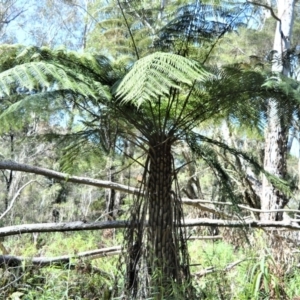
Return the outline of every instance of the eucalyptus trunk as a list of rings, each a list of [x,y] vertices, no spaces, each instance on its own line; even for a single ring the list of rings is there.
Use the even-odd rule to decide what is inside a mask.
[[[287,142],[289,121],[288,110],[280,111],[280,109],[273,99],[269,99],[268,106],[268,123],[266,137],[264,166],[265,170],[279,178],[285,179],[287,172],[286,164],[287,152]],[[275,52],[273,59],[272,71],[281,73],[286,76],[289,76],[290,70],[290,64],[289,59],[286,54],[290,47],[290,43],[293,25],[293,17],[295,2],[295,0],[278,0],[277,3],[278,9],[277,16],[278,16],[276,32],[275,31],[274,48]],[[264,177],[261,199],[261,210],[282,209],[288,202],[287,197],[270,183],[266,177]],[[282,220],[282,214],[261,213],[261,220]]]

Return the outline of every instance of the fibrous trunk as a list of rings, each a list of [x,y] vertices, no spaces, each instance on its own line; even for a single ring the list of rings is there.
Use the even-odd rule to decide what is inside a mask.
[[[170,142],[167,140],[154,145],[150,149],[149,158],[150,158],[149,181],[148,185],[149,191],[149,219],[148,236],[149,261],[151,265],[151,271],[152,275],[156,273],[166,279],[175,278],[177,277],[176,270],[177,272],[179,262],[176,253],[176,247],[174,237],[175,232],[173,218],[173,213],[175,197],[172,191],[172,164],[171,147]]]
[[[127,260],[127,288],[130,292],[131,299],[142,299],[154,296],[154,299],[172,299],[174,284],[180,286],[179,290],[184,294],[184,296],[177,294],[177,299],[184,299],[190,287],[189,260],[186,247],[186,239],[184,233],[184,229],[181,225],[183,221],[182,209],[178,186],[171,152],[172,140],[163,135],[154,137],[150,142],[148,156],[146,163],[145,173],[143,178],[141,194],[137,199],[131,212],[132,224],[128,229],[127,236],[125,236],[129,260]]]

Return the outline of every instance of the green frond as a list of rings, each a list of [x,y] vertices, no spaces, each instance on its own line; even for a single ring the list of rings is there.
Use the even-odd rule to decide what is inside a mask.
[[[201,1],[197,1],[189,4],[179,6],[177,12],[171,16],[173,18],[158,32],[158,38],[156,41],[156,46],[166,50],[181,51],[189,44],[197,44],[198,47],[206,42],[211,43],[212,40],[219,39],[229,32],[231,32],[242,26],[246,26],[250,19],[253,24],[255,24],[255,15],[258,15],[257,10],[247,2],[248,3],[222,3],[222,4],[211,1],[204,3]],[[177,45],[178,41],[181,41],[178,50]]]
[[[105,161],[102,150],[97,143],[94,143],[88,135],[92,136],[93,132],[86,130],[85,131],[67,135],[65,136],[58,136],[53,138],[59,139],[61,144],[65,146],[62,151],[59,162],[60,164],[60,170],[69,174],[74,174],[79,168],[80,170],[80,165],[85,164],[88,168],[92,168],[93,164],[95,164],[95,159],[99,165],[99,161]]]
[[[4,59],[0,58],[0,67],[2,71],[9,69],[17,65],[21,65],[26,63],[39,62],[49,63],[65,70],[69,69],[71,71],[77,74],[82,74],[90,78],[103,84],[110,84],[116,80],[115,75],[110,61],[107,57],[99,55],[93,55],[90,53],[82,53],[73,51],[69,51],[63,47],[59,47],[53,50],[47,47],[40,47],[32,46],[26,47],[18,45],[17,47],[12,48],[5,45],[0,45],[0,53],[8,53]]]
[[[86,84],[85,85],[84,77],[79,74],[73,77],[69,76],[62,68],[59,68],[51,64],[42,62],[34,62],[30,63],[26,63],[3,72],[0,75],[0,97],[10,96],[11,94],[20,93],[18,94],[27,93],[32,93],[55,90],[71,90],[88,97],[96,97],[95,91]]]
[[[70,92],[62,91],[53,91],[51,92],[40,93],[28,95],[21,95],[13,96],[9,97],[10,103],[4,103],[7,101],[1,101],[1,107],[0,120],[1,124],[0,133],[6,132],[10,130],[17,130],[21,128],[26,122],[30,122],[32,116],[32,112],[37,113],[40,119],[46,118],[47,119],[49,115],[53,116],[62,112],[66,113],[66,108],[63,104],[73,96]]]
[[[115,75],[111,68],[106,68],[107,63],[103,57],[94,57],[90,55],[84,56],[77,56],[77,67],[80,59],[82,65],[80,70],[72,65],[67,65],[44,62],[30,62],[19,65],[5,71],[0,74],[0,97],[9,96],[13,94],[28,94],[62,90],[69,90],[73,92],[84,96],[107,101],[110,97],[109,88],[101,83],[100,70],[96,75],[90,76],[90,73],[93,72],[93,68],[101,70],[101,66],[106,73],[105,77],[109,81],[110,79],[114,82]],[[86,67],[86,71],[82,70],[84,64]],[[71,60],[72,53],[69,58]]]
[[[271,75],[267,78],[262,86],[263,87],[267,90],[276,94],[279,95],[279,99],[283,96],[290,99],[288,100],[295,100],[299,102],[300,100],[299,92],[300,90],[300,84],[297,80],[280,75],[282,74],[275,73],[271,73]]]
[[[121,99],[123,103],[130,102],[136,103],[139,107],[145,100],[150,100],[159,96],[165,96],[169,94],[171,88],[173,88],[181,90],[183,84],[190,86],[192,86],[194,82],[203,80],[208,74],[200,65],[193,61],[178,55],[160,52],[156,52],[137,61],[132,68],[117,87],[115,93]]]
[[[285,195],[290,196],[293,188],[288,182],[273,175],[268,172],[259,164],[254,156],[238,149],[230,147],[226,144],[219,141],[215,140],[194,132],[190,132],[187,138],[187,141],[193,152],[201,158],[203,158],[202,149],[204,144],[212,145],[216,146],[230,154],[240,157],[249,163],[252,167],[256,173],[261,173],[265,175],[273,186],[280,191],[282,191]]]

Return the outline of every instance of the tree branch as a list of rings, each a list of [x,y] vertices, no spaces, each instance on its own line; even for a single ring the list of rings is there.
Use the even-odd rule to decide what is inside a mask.
[[[191,236],[187,237],[187,240],[216,240],[223,239],[222,235],[217,235],[215,236]]]
[[[282,25],[281,20],[274,12],[273,8],[265,4],[260,3],[247,0],[247,3],[250,3],[257,6],[263,7],[268,10],[269,10],[272,16],[275,20],[279,22],[279,26],[281,37],[285,40],[283,41],[287,42],[287,38],[286,37],[283,33],[281,27],[282,29]]]
[[[59,172],[44,168],[22,164],[12,161],[0,161],[0,169],[5,169],[24,172],[31,173],[57,179],[62,180],[69,182],[94,186],[99,187],[108,188],[125,192],[132,194],[138,194],[139,190],[135,188],[124,185],[109,181],[93,179],[92,178],[84,177],[72,176],[65,173]]]
[[[79,253],[72,255],[66,255],[54,257],[34,257],[32,258],[19,256],[7,255],[0,255],[0,267],[8,266],[11,267],[21,265],[22,262],[26,261],[26,262],[40,267],[44,267],[52,265],[66,265],[66,267],[71,263],[71,259],[80,259],[84,258],[95,259],[108,256],[116,255],[121,253],[121,246],[115,246],[113,247],[105,248],[94,250]]]
[[[0,237],[16,235],[27,233],[40,232],[63,232],[72,231],[95,230],[99,230],[111,228],[117,228],[115,229],[125,228],[128,226],[134,226],[129,221],[122,220],[118,221],[112,221],[96,222],[86,223],[81,221],[64,223],[52,223],[30,224],[19,225],[4,227],[0,228]],[[240,221],[236,220],[223,220],[213,219],[202,218],[198,219],[189,219],[184,221],[183,227],[208,226],[214,226],[236,228],[242,227],[251,229],[252,228],[269,228],[269,227],[286,229],[293,230],[300,230],[300,226],[296,222],[290,221],[269,221],[247,220]]]
[[[300,210],[296,209],[282,209],[264,210],[253,208],[251,208],[241,204],[234,204],[230,202],[219,202],[206,200],[198,199],[194,199],[182,198],[183,205],[184,204],[189,205],[200,208],[200,209],[204,210],[225,216],[232,216],[225,213],[214,208],[203,205],[201,204],[203,203],[221,205],[225,205],[232,206],[234,205],[242,209],[244,209],[255,212],[264,213],[285,212],[287,212],[300,213]],[[300,218],[299,221],[300,223]]]
[[[132,187],[109,181],[101,180],[85,177],[72,176],[65,173],[59,172],[44,168],[19,163],[12,161],[0,161],[0,170],[10,170],[23,172],[35,174],[66,181],[69,182],[94,186],[99,187],[108,188],[131,194],[137,195],[140,193],[139,189]],[[182,198],[183,204],[190,205],[197,207],[201,209],[209,212],[218,214],[221,216],[230,218],[232,216],[212,207],[210,207],[200,204],[205,203],[221,205],[227,205],[232,206],[233,204],[229,202],[215,202],[198,199],[194,199]],[[274,212],[296,212],[300,213],[300,210],[288,209],[284,209],[263,211],[256,209],[249,208],[245,206],[237,204],[237,206],[243,209],[254,211],[269,213]]]
[[[247,259],[242,259],[235,262],[233,262],[227,265],[224,269],[220,269],[212,266],[205,269],[199,272],[193,274],[191,275],[196,276],[201,277],[214,272],[225,272],[229,271],[236,266],[243,262],[252,259],[256,259],[254,258],[245,258]]]
[[[279,17],[278,18],[274,12],[273,8],[265,4],[260,3],[252,1],[247,0],[247,3],[253,4],[253,5],[262,7],[270,11],[271,14],[273,18],[281,24],[281,19]]]
[[[19,196],[21,192],[25,187],[31,183],[37,181],[35,180],[30,180],[30,181],[24,184],[16,193],[11,201],[10,205],[9,206],[0,216],[0,220],[11,210],[15,201]]]

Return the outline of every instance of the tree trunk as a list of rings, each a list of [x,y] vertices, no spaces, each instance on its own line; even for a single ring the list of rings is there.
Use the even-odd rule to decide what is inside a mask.
[[[268,108],[268,123],[266,136],[264,166],[265,170],[279,178],[285,179],[287,171],[286,166],[287,147],[288,127],[286,111],[284,115],[273,99],[269,99]],[[281,20],[277,22],[277,26],[275,34],[274,45],[275,54],[273,58],[273,63],[272,70],[275,72],[279,72],[286,76],[289,76],[290,68],[289,60],[285,58],[286,51],[290,48],[290,43],[293,24],[293,15],[295,0],[277,0],[278,10],[278,18]],[[276,209],[281,209],[288,203],[288,199],[269,182],[264,175],[261,199],[261,210]],[[282,214],[276,213],[266,213],[261,215],[261,220],[282,220]]]
[[[152,136],[149,142],[149,151],[145,166],[145,170],[141,185],[142,192],[136,199],[131,212],[131,221],[125,236],[127,243],[127,290],[130,295],[130,299],[145,299],[154,296],[154,299],[174,299],[174,284],[179,287],[176,296],[178,299],[185,298],[185,295],[194,293],[190,283],[189,258],[187,252],[185,230],[182,225],[183,220],[182,203],[179,193],[179,187],[174,169],[174,164],[171,149],[173,140],[163,134],[157,134]]]
[[[149,155],[150,159],[149,180],[149,226],[148,231],[149,237],[148,241],[151,275],[159,275],[163,279],[167,281],[171,279],[176,279],[178,275],[177,272],[179,264],[178,258],[176,254],[176,246],[174,242],[174,228],[173,215],[175,198],[172,192],[172,164],[171,143],[167,140],[160,139],[157,143],[151,146]]]

